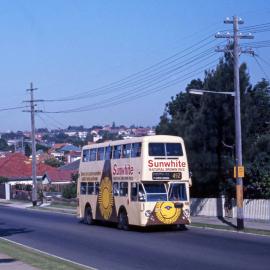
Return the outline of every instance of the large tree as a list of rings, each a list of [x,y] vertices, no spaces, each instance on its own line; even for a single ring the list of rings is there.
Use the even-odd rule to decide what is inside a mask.
[[[215,91],[233,91],[234,87],[233,82],[233,66],[232,59],[226,54],[214,70],[207,70],[203,80],[197,79],[192,80],[187,86],[185,93],[181,92],[171,99],[166,105],[164,114],[160,117],[160,122],[156,130],[158,134],[170,134],[180,136],[184,138],[186,145],[194,184],[192,190],[192,196],[217,196],[224,193],[233,195],[234,191],[233,167],[234,161],[234,102],[231,96],[207,94],[202,96],[196,96],[188,94],[188,90],[192,88],[212,90]],[[269,133],[270,105],[268,85],[267,81],[263,80],[252,87],[249,81],[249,77],[246,64],[240,65],[240,82],[243,140],[244,165],[247,165],[247,175],[245,183],[247,196],[251,196],[255,189],[262,188],[254,184],[254,173],[251,171],[254,161],[257,165],[261,161],[255,160],[250,151],[259,151],[257,144],[259,139]],[[269,172],[264,172],[260,181],[266,182],[269,176]],[[264,163],[270,155],[270,151],[263,156]],[[263,137],[264,141],[269,142],[269,137]],[[257,196],[263,192],[257,192]]]

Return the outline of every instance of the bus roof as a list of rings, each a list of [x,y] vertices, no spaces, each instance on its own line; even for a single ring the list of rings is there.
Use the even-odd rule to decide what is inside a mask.
[[[136,137],[128,139],[117,140],[113,141],[108,141],[101,143],[97,143],[89,145],[84,146],[83,149],[88,149],[100,147],[112,146],[122,144],[126,144],[142,142],[174,142],[183,143],[183,139],[181,137],[169,135],[153,135],[155,136],[150,136]]]

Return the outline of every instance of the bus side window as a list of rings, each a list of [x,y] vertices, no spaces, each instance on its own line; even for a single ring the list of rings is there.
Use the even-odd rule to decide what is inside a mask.
[[[97,153],[97,160],[104,160],[104,148],[102,147],[103,148],[98,148]]]
[[[129,158],[131,154],[131,144],[125,144],[127,145],[123,145],[122,150],[122,158]]]
[[[83,162],[85,162],[89,161],[90,157],[89,159],[90,153],[89,149],[85,150],[83,150]]]
[[[99,182],[95,182],[95,188],[94,193],[96,196],[99,192]]]
[[[114,182],[113,185],[113,195],[115,196],[119,196],[119,183],[118,182]]]
[[[139,143],[134,143],[132,144],[131,153],[131,157],[140,157],[141,155],[141,145],[143,144]]]
[[[128,196],[128,183],[126,182],[120,182],[120,196]]]
[[[86,194],[87,184],[86,182],[81,182],[80,189],[80,193],[81,195],[85,195]]]
[[[97,150],[95,147],[94,149],[90,149],[90,161],[95,161],[96,159]]]
[[[110,160],[111,158],[112,152],[112,148],[113,147],[109,146],[107,148],[106,146],[105,153],[105,160]]]
[[[137,201],[138,191],[138,184],[136,183],[131,183],[131,201]]]
[[[87,189],[87,194],[92,195],[94,194],[94,183],[92,182],[88,182]]]
[[[121,155],[121,153],[122,145],[115,145],[113,149],[113,159],[120,159]]]

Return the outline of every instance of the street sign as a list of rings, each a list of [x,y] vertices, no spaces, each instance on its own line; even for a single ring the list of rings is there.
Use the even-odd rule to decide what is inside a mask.
[[[244,176],[244,166],[238,166],[238,176],[239,178],[243,178]],[[236,173],[236,165],[234,168],[234,178],[237,178]]]

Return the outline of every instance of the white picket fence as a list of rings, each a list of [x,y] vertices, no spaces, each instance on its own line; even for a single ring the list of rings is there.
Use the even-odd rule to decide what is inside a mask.
[[[191,198],[191,216],[206,216],[237,217],[237,212],[235,202],[233,202],[231,210],[225,206],[225,198]],[[244,217],[248,219],[270,220],[270,200],[264,200],[262,199],[254,200],[244,199]]]

